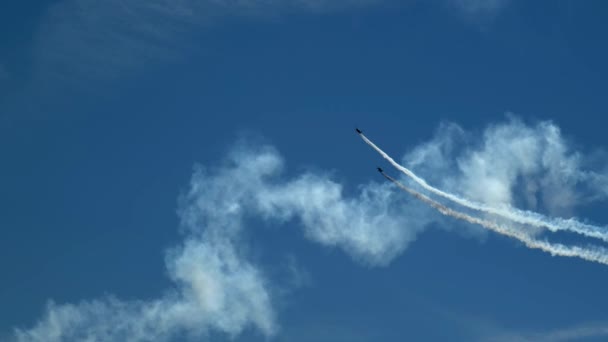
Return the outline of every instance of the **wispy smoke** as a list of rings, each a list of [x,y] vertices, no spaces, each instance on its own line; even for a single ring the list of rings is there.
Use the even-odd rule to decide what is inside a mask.
[[[81,302],[77,304],[49,304],[43,317],[33,328],[26,330],[16,330],[14,341],[43,341],[47,342],[64,341],[166,341],[182,335],[199,338],[212,330],[223,332],[229,335],[236,335],[249,326],[255,327],[264,334],[270,335],[275,332],[276,326],[269,289],[261,272],[238,251],[237,242],[232,240],[230,235],[219,233],[220,229],[227,228],[218,217],[210,222],[213,226],[212,231],[202,233],[200,237],[188,236],[182,246],[173,249],[167,256],[167,268],[172,279],[176,283],[175,290],[169,291],[159,299],[148,301],[123,301],[113,297]]]
[[[169,274],[176,286],[158,299],[147,301],[125,301],[112,297],[86,301],[76,304],[49,304],[43,317],[32,329],[17,329],[14,340],[20,342],[89,340],[94,341],[170,341],[179,336],[190,336],[194,341],[214,330],[233,337],[250,326],[270,337],[276,333],[278,325],[272,303],[284,279],[268,279],[245,251],[255,249],[242,239],[245,216],[255,216],[263,219],[264,224],[280,225],[292,221],[299,222],[307,238],[327,246],[340,248],[360,262],[369,265],[385,265],[402,252],[433,219],[417,201],[405,201],[390,184],[375,182],[360,186],[357,196],[345,196],[342,185],[321,174],[305,173],[286,180],[282,178],[283,160],[274,148],[267,146],[253,147],[242,144],[233,150],[219,168],[196,167],[188,192],[181,197],[179,213],[186,241],[166,254],[166,265]],[[410,212],[403,212],[404,206],[409,206]]]
[[[180,197],[179,212],[184,241],[166,254],[166,267],[174,286],[156,299],[127,301],[109,297],[72,304],[49,304],[43,316],[32,328],[15,330],[13,341],[168,341],[183,337],[198,340],[213,331],[234,337],[250,327],[269,337],[279,330],[279,321],[273,305],[286,279],[270,279],[251,256],[261,254],[243,238],[249,217],[256,217],[262,225],[295,225],[301,228],[305,237],[324,246],[340,249],[361,263],[372,266],[386,265],[400,254],[432,223],[446,218],[433,212],[432,207],[445,215],[492,230],[519,240],[528,247],[540,249],[556,255],[573,256],[608,264],[606,250],[554,244],[540,239],[534,230],[527,231],[515,225],[537,222],[509,207],[518,195],[512,189],[525,189],[524,201],[533,207],[562,208],[581,202],[561,200],[555,203],[543,199],[543,195],[559,193],[555,189],[562,189],[570,199],[583,198],[586,190],[594,191],[595,198],[604,198],[606,188],[591,185],[608,183],[599,173],[581,172],[582,156],[567,152],[566,144],[555,135],[551,138],[552,125],[528,127],[515,120],[491,127],[485,134],[486,144],[468,144],[464,157],[455,160],[450,153],[450,144],[435,140],[417,147],[406,155],[409,162],[428,173],[432,180],[442,179],[441,185],[446,191],[435,189],[432,194],[439,195],[443,192],[458,200],[452,202],[496,209],[494,215],[504,212],[514,219],[509,224],[462,212],[389,178],[416,198],[408,198],[389,182],[370,182],[348,190],[325,173],[309,172],[291,176],[283,175],[284,161],[273,147],[241,143],[221,162],[212,167],[196,167],[188,191]],[[501,162],[492,155],[507,159],[496,172],[490,167]],[[494,186],[474,187],[471,179]],[[452,193],[459,190],[472,200],[466,200]],[[450,131],[463,133],[461,129],[450,126]],[[428,188],[434,188],[421,179],[416,178]],[[518,179],[524,179],[523,187],[519,187]],[[558,227],[563,230],[574,231],[571,227]],[[440,134],[442,140],[451,135]],[[545,145],[539,144],[543,139],[548,141]],[[594,231],[584,230],[589,236]],[[545,218],[539,214],[533,218]]]
[[[465,207],[493,215],[497,215],[517,223],[529,225],[536,227],[546,228],[553,232],[560,231],[571,231],[588,237],[597,238],[602,240],[608,242],[608,228],[582,223],[573,218],[568,219],[564,219],[557,217],[549,217],[536,212],[521,210],[504,203],[493,206],[478,202],[473,201],[454,194],[443,191],[431,185],[407,168],[401,165],[371,141],[365,135],[360,134],[361,138],[393,166],[425,189],[433,193]],[[483,180],[488,178],[483,177],[476,178],[472,181],[476,186],[480,183],[490,189],[490,193],[494,196],[494,189],[499,188],[498,192],[503,192],[508,191],[505,182],[501,182],[497,179],[492,179],[494,184],[484,184]],[[544,125],[548,128],[551,135],[548,139],[559,139],[559,132],[555,126],[546,123]],[[503,154],[497,154],[501,157],[505,158],[507,162],[512,162],[514,158],[509,158]],[[495,167],[500,169],[500,163],[492,163],[489,167]],[[556,167],[569,167],[569,165],[559,164]],[[571,168],[564,170],[564,172],[572,172]],[[476,162],[480,161],[478,155]],[[528,152],[522,150],[521,153]],[[568,189],[563,189],[563,191],[568,191]]]
[[[472,224],[476,224],[502,235],[517,239],[529,248],[542,250],[553,255],[569,257],[578,257],[585,260],[592,261],[608,265],[608,250],[600,247],[588,247],[584,248],[576,246],[566,246],[566,245],[537,240],[530,236],[530,234],[524,231],[510,228],[510,227],[463,213],[450,208],[428,197],[405,186],[395,179],[383,172],[382,175],[402,190],[408,193],[423,202],[434,208],[442,214],[448,216],[465,221]]]
[[[511,206],[511,189],[515,179],[522,175],[531,183],[533,175],[543,175],[550,188],[563,182],[594,182],[603,177],[590,171],[583,171],[579,169],[580,158],[579,154],[567,154],[568,150],[560,135],[558,127],[545,121],[533,130],[514,118],[509,123],[493,127],[486,131],[486,140],[481,150],[469,151],[467,157],[458,163],[466,176],[460,178],[460,186],[464,185],[469,192],[490,200],[494,205],[473,201],[458,195],[436,188],[407,168],[398,163],[363,134],[359,134],[362,139],[393,166],[422,188],[455,204],[477,211],[492,217],[497,217],[508,220],[504,222],[497,222],[465,213],[440,203],[406,186],[383,172],[383,176],[402,189],[445,215],[476,224],[500,234],[517,239],[529,248],[539,249],[554,255],[576,257],[605,264],[608,262],[608,250],[597,246],[579,247],[553,243],[535,238],[539,231],[526,229],[522,225],[548,229],[553,232],[560,231],[574,232],[586,236],[608,241],[608,229],[580,222],[573,218],[565,219],[546,216],[536,212],[517,209]],[[421,163],[423,158],[442,149],[435,144],[422,147],[413,153],[416,163]],[[437,160],[437,156],[433,157],[431,169],[443,174],[449,172],[454,174],[458,171]],[[574,192],[570,186],[559,187],[571,198]],[[542,173],[540,163],[559,169],[549,169]],[[462,135],[462,130],[452,127],[451,131]],[[606,189],[596,188],[603,197]],[[445,158],[454,158],[451,156],[441,156]],[[549,192],[555,194],[555,188]]]

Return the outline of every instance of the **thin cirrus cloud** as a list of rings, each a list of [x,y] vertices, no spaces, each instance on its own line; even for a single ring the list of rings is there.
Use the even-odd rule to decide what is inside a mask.
[[[508,4],[509,0],[450,0],[451,4],[456,8],[465,14],[478,16],[481,15],[491,15],[495,14],[504,8]]]
[[[206,0],[183,0],[179,1],[161,0],[111,0],[105,1],[83,0],[65,0],[50,7],[42,22],[34,43],[33,54],[35,82],[82,86],[88,81],[110,80],[139,71],[157,63],[177,62],[205,48],[199,38],[201,32],[229,17],[238,15],[267,16],[298,12],[318,14],[381,5],[394,0],[290,0],[286,1],[266,0],[238,0],[228,1]],[[508,4],[506,0],[479,1],[475,0],[447,0],[452,6],[469,15],[482,16],[499,11]]]
[[[447,310],[443,308],[435,308],[436,314],[446,320],[454,323],[461,328],[461,332],[466,341],[487,342],[563,342],[586,341],[595,341],[604,340],[608,335],[608,324],[604,321],[587,322],[551,328],[535,329],[528,328],[519,330],[512,327],[507,328],[503,325],[485,316],[471,315],[465,312],[458,312]]]
[[[256,217],[265,225],[298,224],[307,240],[342,250],[358,262],[370,266],[385,266],[405,251],[412,242],[433,223],[444,229],[468,232],[471,227],[438,215],[423,203],[406,196],[389,182],[372,182],[360,185],[354,195],[347,195],[343,186],[324,173],[308,172],[287,177],[284,173],[285,161],[274,147],[243,143],[237,145],[222,162],[213,167],[196,166],[187,192],[180,197],[179,208],[184,241],[166,254],[166,267],[175,286],[158,299],[146,301],[125,301],[111,297],[70,304],[49,304],[42,318],[32,328],[15,330],[14,341],[117,340],[142,341],[148,340],[169,341],[178,336],[202,337],[213,330],[234,337],[251,326],[268,337],[278,332],[279,320],[274,304],[278,298],[277,285],[282,279],[269,279],[246,251],[243,230],[250,229],[247,218]],[[573,210],[587,196],[597,199],[605,198],[608,189],[593,185],[600,175],[586,168],[586,158],[573,150],[554,124],[547,121],[529,126],[516,118],[488,127],[481,136],[467,132],[453,123],[441,125],[433,139],[414,148],[404,157],[405,163],[445,188],[463,193],[477,200],[506,204],[523,204],[541,211],[557,210],[552,203],[530,201],[530,196],[537,198],[563,190],[577,201],[560,201],[558,208]],[[483,187],[471,187],[471,178],[498,185]],[[496,158],[507,158],[500,167],[482,169],[494,162]],[[538,186],[528,186],[531,181]]]
[[[196,38],[200,31],[224,18],[233,15],[271,15],[294,11],[305,11],[319,13],[375,4],[383,0],[342,0],[338,1],[314,0],[267,1],[257,0],[214,1],[210,0],[183,0],[179,1],[161,0],[144,1],[140,0],[111,0],[105,1],[81,0],[65,0],[51,7],[41,23],[34,50],[34,66],[39,81],[55,82],[59,81],[69,84],[81,84],[85,81],[110,79],[129,74],[154,64],[179,61],[186,55],[199,50],[202,42]]]
[[[608,325],[605,323],[588,323],[570,327],[557,329],[550,331],[531,333],[507,332],[501,332],[489,334],[479,339],[479,341],[490,342],[556,342],[579,341],[585,341],[591,339],[595,340],[607,337],[608,335]]]

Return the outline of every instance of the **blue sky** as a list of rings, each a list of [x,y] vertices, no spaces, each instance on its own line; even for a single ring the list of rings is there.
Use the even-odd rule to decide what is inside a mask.
[[[393,157],[439,188],[493,207],[508,205],[541,214],[546,218],[571,218],[597,226],[601,236],[607,229],[608,163],[605,133],[608,46],[605,2],[477,0],[397,1],[388,0],[194,1],[124,1],[61,0],[3,4],[0,9],[0,257],[0,341],[136,340],[197,341],[603,341],[608,335],[607,265],[576,258],[553,256],[478,226],[443,216],[389,184],[374,169],[378,165],[417,191],[433,196],[393,168],[355,135],[357,126]],[[606,243],[567,230],[556,233],[469,210],[436,196],[439,202],[548,242],[591,249]]]

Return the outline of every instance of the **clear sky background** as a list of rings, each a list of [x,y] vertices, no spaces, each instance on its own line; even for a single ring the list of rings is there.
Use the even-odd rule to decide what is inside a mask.
[[[98,340],[245,341],[605,341],[608,337],[608,266],[575,258],[554,257],[497,234],[438,215],[385,182],[375,169],[378,164],[396,177],[397,173],[355,135],[356,127],[435,185],[493,204],[509,204],[548,215],[607,223],[608,163],[606,131],[608,75],[607,4],[602,1],[439,0],[435,1],[350,0],[232,1],[55,0],[22,2],[6,1],[0,5],[0,301],[0,339],[10,341],[70,341],[92,336]],[[558,145],[564,148],[556,156],[530,149],[559,127]],[[545,237],[572,244],[602,243],[562,233]],[[441,154],[423,155],[424,147],[441,146]],[[526,172],[512,158],[539,166]],[[152,335],[136,335],[142,325]],[[416,153],[428,157],[413,163]],[[525,149],[513,148],[523,138]]]

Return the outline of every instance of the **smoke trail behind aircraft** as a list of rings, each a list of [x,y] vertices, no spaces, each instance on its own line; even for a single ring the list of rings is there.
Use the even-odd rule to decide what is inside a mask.
[[[517,209],[518,208],[508,207],[498,208],[469,200],[441,190],[430,185],[423,179],[418,176],[410,170],[396,162],[393,158],[377,146],[361,132],[357,132],[363,141],[375,150],[395,168],[413,180],[425,189],[433,193],[465,207],[490,214],[497,215],[517,223],[529,225],[542,228],[546,228],[553,232],[560,231],[569,231],[585,236],[600,239],[608,243],[608,232],[601,227],[580,222],[574,219],[549,218],[539,213]]]
[[[437,210],[442,214],[448,216],[474,224],[476,224],[502,235],[516,239],[521,242],[529,248],[541,250],[555,256],[576,257],[586,260],[608,265],[608,250],[600,247],[591,247],[585,248],[577,246],[567,246],[562,244],[552,243],[535,239],[525,232],[521,230],[512,229],[484,219],[477,218],[450,208],[414,190],[407,187],[392,177],[379,170],[382,175],[402,190],[406,192]]]

